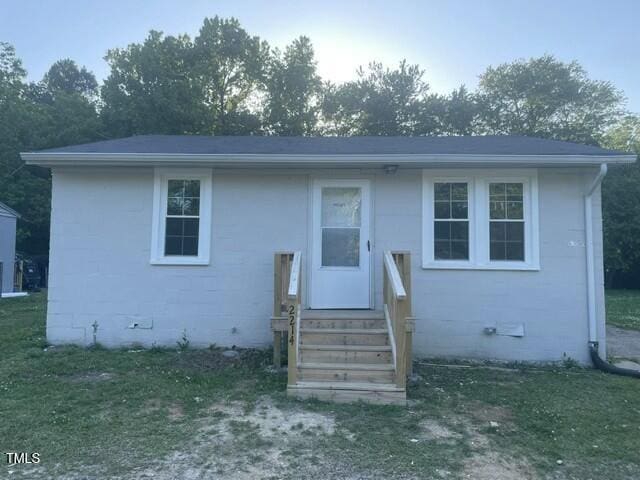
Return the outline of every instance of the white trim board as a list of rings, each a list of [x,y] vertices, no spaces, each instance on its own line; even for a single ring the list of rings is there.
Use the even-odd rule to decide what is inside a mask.
[[[10,298],[23,297],[28,296],[28,292],[3,292],[1,298]]]
[[[578,166],[636,162],[636,155],[498,155],[476,154],[343,154],[330,155],[310,154],[173,154],[151,153],[81,153],[47,152],[25,152],[20,155],[26,163],[43,166],[157,166],[168,165],[191,166],[203,165],[229,168],[266,166],[294,168],[325,167],[382,166],[388,164],[417,167],[438,166],[503,166],[507,165],[520,166]]]

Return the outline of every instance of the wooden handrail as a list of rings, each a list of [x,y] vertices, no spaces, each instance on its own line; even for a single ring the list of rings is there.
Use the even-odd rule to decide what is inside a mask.
[[[393,355],[396,385],[401,388],[406,388],[406,376],[411,374],[412,356],[411,300],[410,261],[410,252],[395,252],[385,251],[383,257],[383,286],[384,310]]]
[[[274,338],[274,363],[278,368],[281,364],[281,353],[282,338],[286,331],[288,358],[288,384],[295,384],[297,379],[297,364],[299,356],[299,332],[301,317],[302,294],[301,289],[302,269],[301,251],[294,252],[276,252],[274,256],[274,306],[272,320],[272,327]]]
[[[291,265],[289,282],[288,287],[288,299],[296,299],[299,293],[301,265],[301,251],[296,251],[293,256],[293,260]]]
[[[397,299],[402,299],[406,298],[406,292],[395,261],[392,256],[391,252],[387,251],[384,254],[384,263],[387,272],[389,276],[390,284],[392,288],[394,294]]]

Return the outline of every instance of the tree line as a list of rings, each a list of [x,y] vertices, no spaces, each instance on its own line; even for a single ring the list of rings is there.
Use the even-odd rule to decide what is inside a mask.
[[[27,73],[11,44],[0,42],[0,199],[24,215],[19,223],[18,250],[32,254],[48,252],[50,200],[50,175],[47,169],[23,165],[18,152],[140,134],[269,135],[401,135],[405,136],[510,134],[542,137],[640,152],[640,118],[626,112],[624,94],[609,82],[591,79],[577,62],[565,63],[549,55],[489,67],[479,75],[478,87],[472,92],[463,85],[446,94],[432,92],[421,67],[402,61],[391,67],[374,62],[356,69],[354,80],[338,84],[323,80],[318,74],[311,40],[304,36],[295,39],[282,50],[270,46],[266,41],[246,31],[236,19],[206,18],[195,38],[184,35],[171,36],[152,30],[143,42],[109,50],[104,57],[111,70],[101,86],[92,73],[69,58],[56,61],[39,82],[27,81]],[[640,268],[640,168],[636,165],[612,169],[603,186],[605,238],[605,262],[609,281],[628,283]]]

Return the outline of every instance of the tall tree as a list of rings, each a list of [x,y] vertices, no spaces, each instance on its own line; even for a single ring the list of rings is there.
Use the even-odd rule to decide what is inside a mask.
[[[218,135],[258,133],[261,127],[259,116],[250,110],[251,102],[257,100],[251,97],[264,87],[266,65],[269,54],[269,45],[256,36],[250,36],[240,25],[237,19],[222,19],[217,16],[213,18],[206,18],[194,42],[195,74],[197,83],[202,90],[202,99],[207,108],[211,121],[210,132]]]
[[[341,85],[326,84],[323,102],[323,112],[328,133],[343,135],[410,135],[416,133],[416,126],[423,125],[422,133],[429,133],[423,118],[424,112],[422,106],[429,87],[422,79],[424,72],[416,65],[409,65],[404,59],[395,70],[391,70],[376,62],[370,63],[367,69],[360,67],[357,71],[358,80],[347,82]]]
[[[19,156],[19,151],[38,148],[39,144],[37,134],[46,130],[48,124],[44,109],[29,99],[29,85],[25,82],[26,73],[12,46],[6,43],[0,43],[0,200],[21,213],[22,217],[18,224],[17,240],[19,249],[40,250],[39,240],[48,238],[47,232],[49,209],[49,186],[46,169],[41,171],[42,176],[32,174],[38,169],[25,167]]]
[[[321,81],[317,73],[313,48],[310,39],[304,36],[297,39],[285,48],[284,55],[276,50],[270,62],[267,80],[267,97],[264,115],[267,128],[269,132],[279,135],[309,135],[315,133],[318,116]]]
[[[494,67],[489,67],[480,77],[478,96],[480,101],[484,131],[493,134],[516,134],[559,139],[588,144],[597,144],[607,128],[618,118],[623,97],[611,83],[589,79],[584,69],[577,62],[563,63],[549,54],[541,57],[507,63]]]
[[[620,274],[624,274],[634,271],[640,272],[640,164],[637,160],[635,164],[627,165],[616,165],[612,166],[602,185],[604,244],[604,257],[608,286],[614,286],[616,279]],[[603,144],[607,147],[640,155],[640,116],[627,116],[605,134]],[[639,283],[634,287],[640,287]]]
[[[48,91],[53,93],[58,92],[64,92],[68,94],[76,93],[90,100],[95,100],[98,92],[98,84],[94,75],[84,67],[79,67],[72,59],[62,59],[53,64],[43,78],[43,83]]]
[[[443,110],[440,114],[440,127],[441,133],[449,135],[470,135],[474,133],[477,127],[479,111],[478,103],[474,94],[469,93],[465,86],[463,85],[458,88],[453,90],[444,100],[444,106]]]
[[[0,44],[0,200],[15,208],[22,216],[18,223],[18,250],[29,253],[46,253],[48,249],[50,202],[50,175],[48,170],[34,166],[26,166],[19,156],[20,152],[94,140],[98,137],[99,124],[95,104],[73,86],[55,86],[52,91],[45,80],[36,84],[28,84],[25,79],[26,73],[13,48],[7,44]]]
[[[137,134],[171,134],[204,133],[208,130],[201,90],[194,80],[195,59],[193,53],[193,45],[188,36],[165,36],[160,32],[152,30],[142,44],[131,44],[126,49],[110,49],[105,57],[110,67],[110,73],[102,87],[102,118],[109,135],[116,137]]]
[[[73,60],[65,59],[54,63],[44,76],[41,82],[29,85],[28,94],[31,99],[44,108],[49,123],[48,134],[40,132],[40,143],[49,147],[88,142],[101,137],[101,126],[97,111],[98,85],[94,75],[84,67],[79,67]]]

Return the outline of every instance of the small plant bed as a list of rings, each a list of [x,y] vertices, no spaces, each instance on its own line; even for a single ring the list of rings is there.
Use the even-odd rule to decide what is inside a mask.
[[[472,478],[476,479],[547,478],[588,478],[635,479],[640,468],[638,441],[640,433],[639,381],[576,367],[537,368],[463,364],[447,366],[433,360],[416,364],[417,379],[409,389],[409,407],[328,404],[314,401],[299,402],[285,397],[286,374],[271,368],[269,351],[239,350],[239,355],[225,356],[220,349],[138,349],[108,350],[99,348],[47,347],[44,337],[45,296],[41,295],[0,301],[0,415],[0,447],[3,452],[39,452],[39,464],[0,466],[0,478],[130,479],[221,478],[314,478]]]
[[[606,290],[606,297],[607,324],[621,328],[640,330],[640,290]]]

